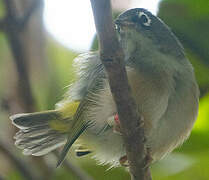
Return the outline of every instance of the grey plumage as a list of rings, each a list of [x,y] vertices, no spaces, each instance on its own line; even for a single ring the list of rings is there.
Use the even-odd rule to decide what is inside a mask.
[[[74,60],[74,64],[78,78],[78,80],[70,86],[69,92],[66,95],[66,99],[81,100],[82,100],[86,97],[88,93],[94,92],[102,88],[103,86],[103,81],[106,77],[105,71],[103,66],[99,58],[99,56],[98,52],[88,52],[90,53],[85,53],[80,55]]]
[[[197,116],[198,108],[199,92],[192,66],[187,59],[183,49],[179,41],[171,31],[160,19],[143,9],[138,8],[129,10],[118,17],[116,21],[119,41],[125,53],[125,62],[129,83],[140,114],[144,119],[145,127],[146,145],[150,150],[150,154],[154,161],[160,159],[179,145],[183,143],[190,133]],[[126,153],[121,136],[113,131],[114,122],[108,123],[108,119],[118,113],[112,97],[104,68],[100,60],[98,52],[91,52],[78,56],[75,60],[78,78],[76,82],[71,85],[69,91],[63,100],[57,104],[57,110],[41,113],[16,115],[12,117],[14,124],[21,129],[16,136],[16,145],[24,149],[26,154],[42,155],[66,143],[58,161],[58,165],[62,162],[71,146],[80,135],[83,134],[80,139],[86,143],[89,149],[93,149],[94,153],[93,157],[98,160],[101,164],[110,164],[114,167],[119,165],[119,159],[125,155]],[[52,128],[51,124],[53,119],[56,119],[69,129],[62,132]],[[71,103],[80,101],[80,103],[75,114],[70,114],[66,113],[66,109]],[[69,107],[67,110],[72,111]]]

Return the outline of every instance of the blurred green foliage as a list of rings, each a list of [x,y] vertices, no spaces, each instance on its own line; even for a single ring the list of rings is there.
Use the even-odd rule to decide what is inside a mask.
[[[159,15],[171,28],[183,44],[186,50],[187,55],[194,67],[196,75],[201,91],[200,107],[198,119],[195,125],[195,127],[188,141],[185,143],[173,153],[161,161],[156,163],[152,167],[153,180],[209,180],[209,115],[209,0],[162,0],[159,7]],[[55,103],[62,99],[64,93],[68,89],[66,88],[75,78],[74,70],[72,64],[73,60],[78,53],[72,51],[63,47],[49,37],[47,40],[46,54],[47,53],[48,76],[47,81],[41,81],[32,82],[33,92],[37,102],[39,110],[48,109],[53,109]],[[76,158],[71,154],[69,158],[77,161],[79,165],[97,180],[117,180],[115,179],[125,180],[129,179],[129,174],[122,168],[117,168],[107,171],[108,166],[100,166],[88,156],[84,158]],[[11,59],[11,55],[4,34],[0,33],[0,74],[1,78],[0,87],[0,98],[3,98],[11,89],[13,81],[8,78],[15,76],[14,65]],[[77,180],[73,175],[63,168],[61,168],[56,170],[55,174],[52,178],[52,180],[62,179],[63,180]],[[22,178],[18,172],[13,169],[6,176],[6,180],[21,180]],[[2,6],[0,2],[0,12],[2,12]],[[0,119],[1,123],[6,119]],[[97,46],[96,43],[93,47]]]
[[[5,13],[5,9],[4,6],[3,1],[0,1],[0,18],[4,17]]]
[[[68,85],[73,82],[74,79],[75,81],[75,75],[74,70],[72,64],[73,64],[73,60],[78,54],[72,51],[67,49],[59,44],[55,41],[51,39],[50,40],[51,36],[48,40],[46,50],[48,57],[47,55],[48,74],[47,83],[42,81],[38,82],[34,85],[33,83],[34,89],[34,93],[38,104],[39,110],[50,109],[54,109],[55,104],[62,99],[64,94],[67,90]]]
[[[204,93],[208,91],[209,87],[209,78],[208,74],[209,70],[209,34],[208,36],[209,28],[209,1],[207,0],[163,0],[160,4],[159,17],[163,19],[171,28],[183,44],[187,51],[188,56],[192,61],[196,74],[197,79],[200,86],[201,92]]]
[[[164,0],[160,3],[158,16],[165,21],[180,40],[185,48],[186,54],[193,65],[198,83],[201,91],[201,95],[198,118],[190,138],[172,155],[153,166],[153,175],[154,179],[165,180],[209,180],[209,173],[208,169],[209,165],[209,94],[209,7],[209,0]],[[176,154],[182,156],[174,158],[177,161],[172,161],[171,157]],[[177,167],[178,171],[174,172]],[[168,172],[171,170],[170,175]]]

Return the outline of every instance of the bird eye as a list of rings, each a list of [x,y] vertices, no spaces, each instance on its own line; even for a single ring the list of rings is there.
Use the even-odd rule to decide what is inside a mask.
[[[143,12],[139,12],[138,14],[138,18],[139,18],[141,23],[145,26],[150,26],[151,24],[151,20],[148,16],[148,15]]]

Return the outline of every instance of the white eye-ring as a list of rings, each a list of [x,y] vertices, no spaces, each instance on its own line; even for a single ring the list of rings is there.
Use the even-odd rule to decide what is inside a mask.
[[[150,26],[151,24],[151,20],[149,16],[143,12],[139,12],[138,14],[139,20],[140,18],[144,26]]]

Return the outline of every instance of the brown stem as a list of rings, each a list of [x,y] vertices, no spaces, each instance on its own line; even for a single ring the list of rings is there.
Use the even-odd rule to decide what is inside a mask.
[[[91,0],[92,7],[99,41],[100,49],[100,56],[101,60],[105,67],[107,73],[112,94],[116,104],[118,113],[120,119],[124,142],[130,166],[130,172],[133,180],[150,180],[151,178],[147,164],[146,157],[147,151],[144,144],[145,139],[144,135],[143,120],[140,116],[138,112],[136,104],[132,96],[130,87],[128,81],[126,70],[124,64],[124,54],[122,49],[117,39],[116,33],[114,27],[112,19],[112,12],[111,7],[110,0]]]
[[[4,22],[4,26],[3,30],[8,40],[9,45],[13,56],[17,71],[17,78],[18,80],[17,85],[17,89],[18,105],[26,112],[30,112],[35,110],[35,101],[33,97],[31,86],[30,87],[29,72],[27,62],[27,57],[26,55],[27,53],[23,42],[24,32],[22,31],[25,27],[29,19],[29,17],[26,18],[25,23],[22,24],[25,26],[20,28],[20,23],[22,19],[18,19],[17,11],[16,8],[15,4],[15,0],[4,0],[4,2],[6,10],[6,14],[2,22]],[[44,159],[37,158],[33,158],[35,163],[36,161],[38,165],[38,167],[43,167],[39,169],[41,169],[43,173],[47,171],[49,172],[48,167],[43,160]],[[32,14],[26,14],[31,17]],[[6,150],[5,148],[5,153],[7,153]],[[8,152],[9,154],[9,149]],[[17,165],[19,164],[14,164]],[[32,178],[27,178],[30,179]]]
[[[15,157],[15,153],[11,151],[12,147],[11,147],[6,143],[4,143],[1,139],[0,142],[0,151],[5,154],[5,156],[9,158],[9,159],[12,163],[11,164],[15,165],[15,166],[24,177],[25,179],[30,180],[36,180],[41,178],[38,178],[36,174],[35,174],[31,171],[30,166],[27,166],[27,163],[22,160],[16,156]]]
[[[33,0],[30,6],[25,12],[21,18],[19,18],[19,22],[18,20],[20,28],[24,28],[27,24],[30,18],[35,11],[40,7],[43,2],[43,0]]]
[[[31,87],[29,81],[29,76],[28,67],[26,63],[26,60],[25,55],[20,37],[20,36],[17,35],[18,33],[12,30],[10,31],[8,31],[7,36],[14,58],[17,70],[18,76],[18,91],[20,96],[23,101],[22,104],[26,112],[29,112],[34,111],[35,107],[35,101],[33,97]]]
[[[4,31],[5,27],[5,23],[4,19],[0,19],[0,30],[3,31]]]
[[[8,39],[12,52],[16,66],[18,75],[18,96],[20,97],[22,108],[23,109],[28,112],[35,111],[35,101],[33,97],[31,88],[30,84],[28,68],[27,63],[26,52],[25,47],[23,42],[24,30],[30,18],[34,12],[39,6],[43,0],[33,0],[31,6],[25,12],[22,17],[17,17],[15,3],[14,5],[14,0],[4,0],[6,9],[6,17],[2,20],[0,20],[0,30],[4,31]],[[64,164],[66,168],[70,169],[70,171],[74,173],[81,180],[93,180],[84,172],[65,160]],[[33,158],[34,161],[37,162],[42,170],[47,173],[47,177],[50,178],[49,173],[49,168],[45,166],[45,162],[40,158]],[[0,144],[0,150],[3,149],[5,153],[10,154],[10,151],[7,152],[5,148]],[[19,168],[19,170],[23,169],[24,172],[24,167],[23,168]],[[15,164],[19,167],[19,163]],[[21,166],[24,166],[22,162]],[[10,109],[9,105],[7,108]],[[29,179],[34,179],[32,178],[26,178]],[[11,159],[15,160],[14,158]]]
[[[1,175],[0,176],[0,180],[5,180]]]
[[[4,20],[5,26],[4,31],[7,37],[9,44],[11,48],[14,59],[16,65],[18,76],[18,92],[20,97],[21,97],[23,109],[25,109],[25,111],[30,112],[34,110],[35,108],[35,101],[33,97],[29,79],[29,75],[27,63],[26,54],[24,50],[23,42],[21,41],[22,33],[19,28],[19,23],[17,18],[15,5],[13,0],[4,0],[5,2],[6,12],[6,16]]]
[[[93,180],[93,178],[89,176],[86,172],[81,169],[68,161],[69,160],[64,160],[64,163],[63,161],[64,168],[68,169],[70,172],[71,172],[77,177],[81,180]],[[59,154],[56,150],[55,153],[54,153],[57,158],[59,158]]]

